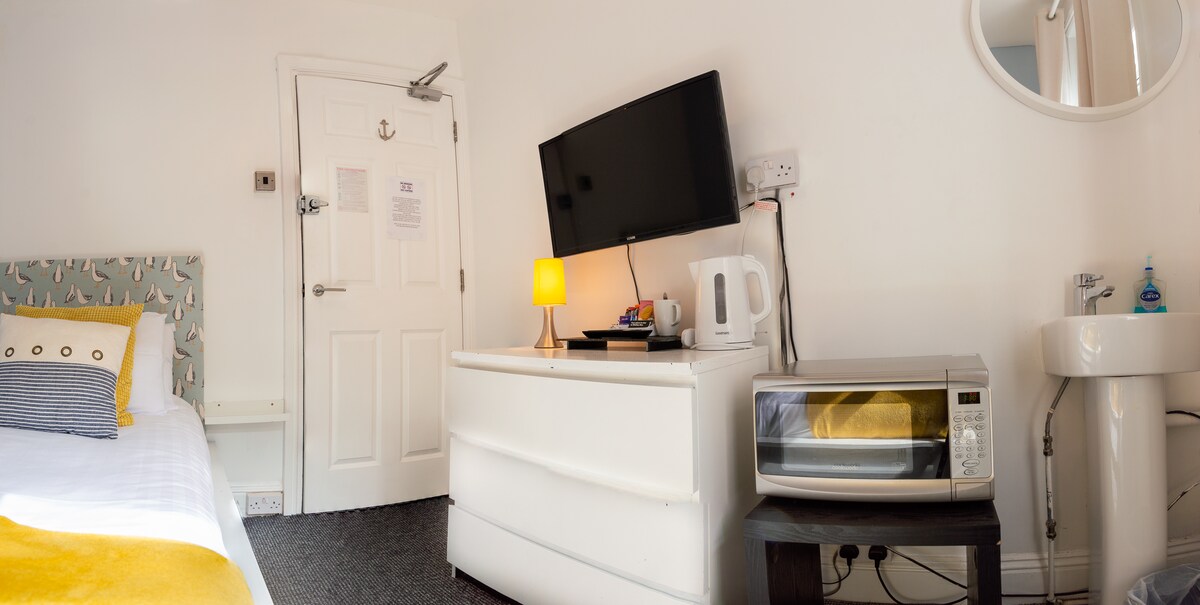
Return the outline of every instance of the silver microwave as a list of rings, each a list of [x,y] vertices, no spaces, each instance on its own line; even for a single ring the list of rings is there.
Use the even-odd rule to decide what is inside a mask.
[[[987,369],[978,355],[799,361],[778,372],[759,374],[753,379],[756,483],[758,494],[812,499],[863,501],[930,501],[993,500],[994,429]]]

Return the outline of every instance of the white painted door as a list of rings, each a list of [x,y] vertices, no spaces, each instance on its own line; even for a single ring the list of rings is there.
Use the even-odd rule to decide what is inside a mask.
[[[297,87],[302,193],[329,203],[319,213],[302,217],[304,292],[304,512],[352,509],[448,494],[447,435],[444,411],[444,377],[449,351],[462,347],[458,197],[451,97],[432,103],[409,98],[404,87],[312,76],[298,76]],[[318,284],[326,289],[323,295],[314,294]]]

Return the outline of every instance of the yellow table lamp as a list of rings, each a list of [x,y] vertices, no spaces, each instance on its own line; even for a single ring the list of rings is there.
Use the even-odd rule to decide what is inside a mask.
[[[564,269],[563,259],[558,258],[545,258],[535,260],[532,303],[536,306],[544,306],[544,321],[541,335],[536,343],[534,348],[562,348],[563,344],[556,336],[553,321],[553,306],[566,304]]]

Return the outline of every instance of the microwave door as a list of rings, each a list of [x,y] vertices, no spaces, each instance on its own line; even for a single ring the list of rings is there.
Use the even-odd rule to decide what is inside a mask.
[[[946,390],[923,389],[906,391],[844,392],[774,391],[757,393],[755,410],[758,471],[765,475],[830,478],[877,479],[937,479],[949,477],[946,407]]]

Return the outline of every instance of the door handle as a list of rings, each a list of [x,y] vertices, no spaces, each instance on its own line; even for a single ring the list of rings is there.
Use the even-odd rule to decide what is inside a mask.
[[[315,296],[319,297],[323,295],[327,292],[345,292],[347,288],[341,288],[325,287],[321,284],[317,284],[313,286],[312,291]]]

